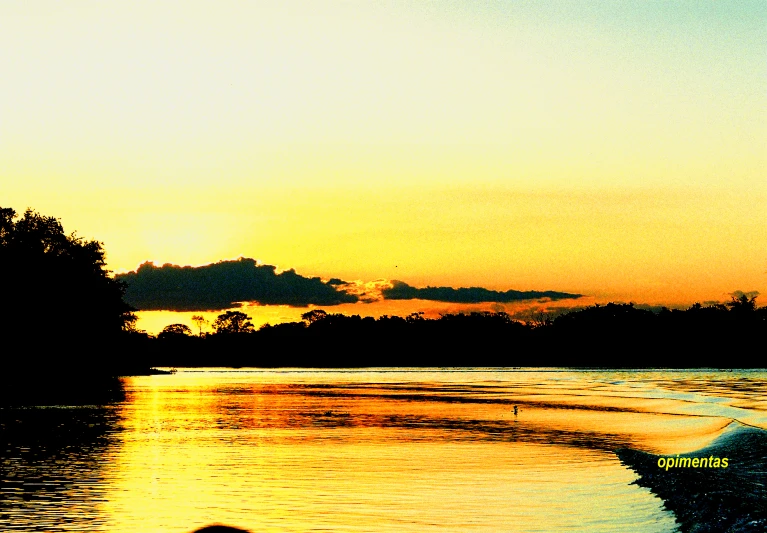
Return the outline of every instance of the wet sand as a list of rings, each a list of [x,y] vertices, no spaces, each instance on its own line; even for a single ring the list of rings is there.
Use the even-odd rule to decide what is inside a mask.
[[[754,533],[767,531],[767,431],[732,422],[711,445],[691,453],[678,455],[682,458],[708,457],[729,458],[728,468],[706,468],[682,467],[665,469],[658,466],[660,456],[630,449],[615,451],[622,463],[635,471],[640,476],[634,483],[646,488],[664,500],[667,509],[674,512],[682,532],[709,533]]]

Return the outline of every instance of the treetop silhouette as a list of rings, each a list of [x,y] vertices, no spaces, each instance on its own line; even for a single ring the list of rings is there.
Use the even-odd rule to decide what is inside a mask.
[[[239,311],[232,311],[230,310],[218,316],[214,322],[213,326],[217,334],[229,334],[248,333],[254,331],[254,326],[250,321],[251,317],[246,314]]]
[[[19,218],[12,208],[0,208],[0,283],[2,287],[2,302],[0,306],[0,334],[7,344],[23,347],[18,352],[25,354],[25,358],[18,357],[10,364],[65,366],[69,367],[93,363],[88,358],[104,348],[104,342],[115,338],[136,322],[131,308],[123,301],[124,285],[112,278],[106,267],[104,249],[99,241],[82,239],[74,234],[66,234],[59,220],[28,209]],[[62,348],[76,348],[71,352],[77,354],[77,361],[65,358]]]

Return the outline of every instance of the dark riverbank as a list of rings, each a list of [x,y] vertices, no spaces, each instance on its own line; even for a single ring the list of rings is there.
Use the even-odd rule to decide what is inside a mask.
[[[0,380],[0,408],[5,406],[42,405],[103,405],[124,400],[125,395],[121,381],[117,376],[94,374],[53,373],[29,372],[24,374],[17,373],[3,376]]]
[[[352,368],[373,367],[540,367],[663,368],[752,368],[754,351],[760,347],[760,339],[767,338],[767,308],[757,308],[752,300],[738,300],[727,306],[694,306],[685,311],[667,309],[657,313],[627,304],[612,304],[592,307],[536,322],[522,322],[505,313],[446,314],[436,319],[427,319],[416,313],[407,317],[385,316],[378,318],[329,314],[319,309],[303,314],[304,321],[262,326],[257,331],[244,313],[228,312],[220,316],[214,333],[191,335],[191,329],[182,324],[171,325],[157,337],[133,335],[134,352],[151,366],[196,366]]]
[[[748,427],[734,421],[724,433],[710,446],[688,454],[680,454],[678,458],[728,458],[727,468],[693,467],[662,468],[658,466],[659,456],[625,448],[616,452],[622,463],[634,470],[639,476],[635,483],[650,490],[664,501],[667,508],[675,514],[683,533],[761,533],[767,530],[767,431]]]

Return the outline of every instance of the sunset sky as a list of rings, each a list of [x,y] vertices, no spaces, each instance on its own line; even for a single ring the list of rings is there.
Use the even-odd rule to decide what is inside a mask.
[[[0,205],[22,211],[28,207],[61,219],[65,229],[104,242],[110,270],[124,273],[145,262],[198,265],[245,256],[308,276],[366,281],[400,279],[414,286],[484,287],[495,290],[553,290],[584,294],[600,299],[673,304],[726,299],[731,291],[767,291],[767,4],[762,0],[717,1],[295,2],[194,1],[36,2],[5,0],[0,11]]]

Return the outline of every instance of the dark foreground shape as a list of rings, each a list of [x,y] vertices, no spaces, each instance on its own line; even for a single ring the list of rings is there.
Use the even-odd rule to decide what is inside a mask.
[[[207,526],[196,530],[191,533],[251,533],[246,530],[217,524],[215,525]]]
[[[104,405],[124,400],[125,395],[122,383],[118,377],[100,374],[76,373],[61,371],[55,374],[49,372],[41,373],[9,373],[0,377],[0,407],[10,406],[77,405]]]
[[[680,530],[685,533],[762,533],[767,530],[767,432],[733,422],[724,434],[708,447],[689,454],[679,454],[681,458],[710,457],[729,458],[728,468],[706,468],[682,467],[666,469],[658,467],[659,456],[633,450],[626,449],[615,451],[622,463],[635,471],[639,476],[635,483],[646,488],[664,500],[666,508],[674,513],[680,526]]]

